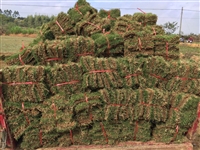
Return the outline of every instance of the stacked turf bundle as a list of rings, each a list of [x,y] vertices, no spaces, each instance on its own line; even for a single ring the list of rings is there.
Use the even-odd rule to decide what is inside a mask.
[[[3,89],[4,95],[7,99],[8,100],[14,102],[37,102],[44,101],[47,97],[49,92],[44,82],[45,75],[45,71],[43,66],[12,66],[4,68],[3,73]]]
[[[178,58],[179,50],[177,46],[179,42],[179,36],[173,35],[165,35],[161,26],[156,25],[157,19],[156,15],[149,13],[144,14],[142,13],[136,13],[132,15],[128,15],[120,16],[120,10],[118,9],[105,10],[101,9],[99,12],[88,4],[85,0],[78,0],[78,1],[73,8],[69,9],[67,13],[62,12],[52,21],[42,26],[40,34],[37,39],[37,43],[33,43],[22,52],[13,56],[7,60],[7,63],[11,65],[24,65],[22,64],[31,65],[51,65],[57,63],[66,63],[69,61],[78,61],[80,57],[87,55],[93,55],[97,57],[104,57],[129,56],[134,57],[158,55],[167,58]]]
[[[83,69],[83,82],[82,82],[84,90],[92,90],[101,89],[105,87],[108,88],[120,88],[123,86],[122,83],[122,79],[118,73],[117,70],[117,63],[116,59],[112,58],[107,58],[109,59],[103,58],[97,58],[91,57],[87,56],[89,57],[82,57],[80,61],[81,65]]]
[[[57,65],[53,67],[47,67],[46,70],[46,78],[45,82],[46,82],[52,94],[63,93],[68,94],[77,93],[81,91],[82,81],[82,71],[81,66],[75,63],[73,63],[69,64]]]
[[[117,56],[123,56],[123,39],[120,35],[112,33],[108,34],[104,34],[100,33],[101,34],[96,34],[92,35],[93,40],[94,39],[96,47],[96,56],[103,56],[105,57],[114,56],[112,57]]]
[[[134,30],[138,31],[142,29],[142,28],[141,24],[136,21],[132,20],[132,16],[130,15],[123,15],[125,16],[118,17],[113,28],[113,31],[119,34],[124,35],[127,31]]]
[[[49,39],[47,40],[52,40],[63,34],[67,34],[71,35],[75,34],[74,26],[73,26],[70,18],[68,14],[62,12],[60,13],[59,13],[56,19],[56,20],[53,21],[46,24],[42,25],[40,35],[43,40]]]
[[[155,14],[149,13],[137,13],[133,14],[133,20],[134,20],[140,23],[144,26],[149,25],[155,25],[157,21],[157,16]]]
[[[35,149],[41,147],[50,147],[75,145],[106,144],[115,144],[126,141],[147,141],[154,140],[160,142],[182,142],[188,130],[196,119],[197,106],[200,101],[200,73],[199,66],[191,62],[184,63],[173,59],[178,59],[178,36],[174,35],[165,35],[164,31],[161,26],[156,25],[157,16],[150,13],[145,14],[141,13],[121,16],[119,9],[113,9],[108,11],[103,9],[98,12],[84,0],[78,0],[74,7],[66,13],[61,12],[55,20],[42,26],[41,33],[37,39],[21,52],[9,58],[8,64],[17,66],[10,66],[3,69],[3,79],[2,79],[5,113],[14,138],[18,142],[20,149]]]
[[[124,56],[136,56],[141,55],[150,56],[154,55],[154,44],[153,40],[152,35],[149,34],[147,30],[145,31],[141,31],[137,32],[133,31],[126,32],[124,36],[126,38],[124,44]]]
[[[178,61],[180,62],[174,61],[173,60],[170,64],[170,67],[168,68],[171,75],[170,74],[170,78],[167,79],[169,80],[164,80],[159,84],[159,88],[161,88],[164,90],[171,91],[188,93],[198,95],[199,97],[200,93],[200,72],[198,64],[197,64],[193,62],[186,62]]]
[[[155,141],[162,142],[168,142],[166,143],[175,142],[173,141],[181,143],[184,139],[184,136],[185,134],[191,126],[191,125],[194,121],[196,118],[197,109],[196,107],[200,101],[199,102],[199,97],[198,97],[194,95],[182,93],[173,93],[169,95],[171,103],[170,101],[171,106],[169,112],[169,116],[167,122],[164,124],[162,123],[156,126],[154,131],[153,132],[153,138]]]
[[[153,39],[155,46],[155,55],[165,57],[163,58],[170,59],[178,59],[179,57],[179,47],[178,49],[179,37],[176,35],[157,35],[155,36],[154,37],[154,41]]]

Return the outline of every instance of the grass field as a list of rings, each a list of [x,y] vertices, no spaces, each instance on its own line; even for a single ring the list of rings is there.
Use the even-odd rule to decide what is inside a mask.
[[[15,36],[0,36],[0,54],[11,54],[19,52],[21,47],[22,47],[23,42],[24,44],[24,46],[28,46],[28,44],[32,42],[35,38],[31,37],[27,37]]]

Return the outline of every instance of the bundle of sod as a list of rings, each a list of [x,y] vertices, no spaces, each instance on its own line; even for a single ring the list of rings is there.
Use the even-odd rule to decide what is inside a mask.
[[[29,46],[23,50],[24,51],[18,53],[11,56],[7,59],[6,58],[6,63],[9,65],[25,65],[23,64],[32,65],[38,65],[39,60],[38,60],[39,58],[36,53],[36,49],[37,49],[41,46],[39,45],[34,45],[36,46],[31,47],[33,46]]]
[[[80,63],[83,69],[83,80],[82,85],[83,89],[88,90],[95,90],[105,88],[109,88],[107,89],[114,88],[119,88],[123,87],[123,83],[122,79],[119,74],[117,68],[117,59],[111,58],[96,58],[89,56],[85,57],[83,57],[80,59]]]
[[[75,5],[74,8],[70,8],[67,13],[68,13],[69,16],[72,24],[74,25],[82,20],[89,15],[96,13],[97,13],[97,10],[95,8],[91,7],[89,3],[86,2],[86,0],[78,0]]]
[[[24,134],[29,126],[31,126],[35,124],[37,121],[37,124],[39,119],[41,115],[42,114],[38,111],[37,107],[38,103],[22,102],[17,102],[5,101],[4,104],[6,117],[8,121],[8,125],[11,130],[12,133],[15,140],[19,140]]]
[[[158,56],[154,56],[146,59],[145,60],[143,64],[141,70],[142,68],[142,75],[145,79],[141,84],[140,86],[144,88],[156,88],[160,87],[160,84],[164,83],[171,79],[174,76],[172,72],[170,72],[170,67],[171,67],[169,62],[165,61],[166,60],[162,57]]]
[[[102,99],[101,96],[100,92],[94,92],[88,93],[90,92],[84,92],[86,93],[74,94],[69,98],[68,103],[69,103],[68,107],[71,109],[73,117],[73,121],[74,121],[80,126],[84,126],[91,125],[93,121],[101,121],[103,117],[102,114],[104,104]]]
[[[144,13],[146,14],[142,13],[134,13],[132,18],[133,18],[134,21],[140,22],[143,26],[150,25],[156,25],[157,19],[157,15],[150,13]]]
[[[161,27],[163,26],[155,25],[145,25],[147,26],[143,27],[144,30],[148,30],[152,32],[150,33],[153,35],[165,35],[165,32],[163,28]]]
[[[159,88],[161,88],[165,90],[172,91],[188,93],[198,95],[199,97],[200,93],[200,73],[198,64],[196,64],[193,62],[191,62],[171,61],[169,71],[171,75],[171,78],[172,79],[161,82]]]
[[[52,133],[50,132],[55,131],[59,133],[63,133],[64,132],[72,129],[76,127],[77,123],[74,120],[73,115],[74,117],[73,111],[73,107],[70,107],[69,103],[69,99],[64,95],[59,93],[53,96],[52,96],[40,105],[38,107],[39,110],[41,111],[42,115],[40,119],[40,129],[45,133]]]
[[[103,100],[105,104],[104,109],[102,113],[103,120],[110,122],[112,124],[121,121],[129,120],[130,123],[132,117],[133,119],[134,113],[133,114],[134,107],[131,107],[135,105],[135,93],[131,88],[127,89],[121,88],[123,89],[117,89],[111,90],[103,89],[99,91],[101,93],[102,99]]]
[[[64,58],[63,54],[66,50],[65,45],[63,40],[57,40],[49,41],[51,40],[47,40],[44,42],[44,46],[45,45],[43,49],[38,49],[37,54],[39,55],[37,56],[42,56],[43,60],[42,60],[41,64],[46,65],[51,65],[55,63],[55,62],[58,63],[63,63],[67,62]]]
[[[70,63],[66,64],[58,64],[53,67],[48,66],[48,67],[45,68],[46,74],[46,82],[49,88],[51,93],[54,94],[61,93],[70,96],[70,94],[77,93],[81,91],[82,81],[82,70],[80,65],[75,63]]]
[[[132,18],[132,16],[130,15],[123,15],[125,16],[118,17],[113,28],[113,31],[124,36],[124,34],[128,31],[140,31],[142,30],[142,26],[137,21],[133,21]]]
[[[124,42],[124,56],[136,56],[140,55],[145,56],[154,55],[154,44],[152,36],[148,34],[149,31],[147,30],[143,30],[145,31],[137,31],[139,32],[133,31],[129,31],[124,34],[125,41]]]
[[[120,121],[124,120],[128,120],[133,123],[133,122],[141,120],[151,121],[158,122],[166,122],[168,117],[168,109],[170,106],[170,102],[168,98],[168,93],[158,89],[152,89],[146,88],[148,89],[140,89],[136,90],[128,89],[106,90],[107,89],[100,90],[100,92],[102,96],[103,102],[104,100],[106,105],[105,105],[103,114],[103,119],[106,121],[110,122],[111,124]]]
[[[67,38],[64,42],[65,46],[64,46],[66,50],[65,49],[63,56],[64,54],[64,59],[65,57],[68,61],[72,61],[74,62],[78,61],[81,56],[94,55],[95,53],[95,45],[94,40],[89,37],[77,36],[79,37],[75,37]]]
[[[37,49],[35,52],[39,58],[38,59],[39,62],[37,63],[44,65],[52,65],[56,63],[62,64],[66,64],[69,60],[70,61],[76,62],[79,58],[79,57],[87,55],[93,55],[95,51],[95,45],[94,40],[88,37],[78,36],[71,36],[66,38],[62,40],[47,40],[43,43],[38,44]]]
[[[163,142],[171,142],[173,141],[178,142],[182,142],[183,139],[186,133],[196,118],[197,107],[199,102],[200,102],[200,97],[198,97],[194,95],[182,93],[171,93],[170,95],[169,93],[169,98],[171,105],[167,122],[163,125],[159,125],[153,130],[155,131],[153,135],[156,141]]]
[[[100,17],[102,18],[106,18],[107,16],[107,18],[115,20],[117,18],[121,16],[121,14],[120,9],[114,9],[108,10],[100,9],[99,14]]]
[[[161,56],[167,59],[179,59],[179,50],[178,46],[179,42],[179,36],[177,35],[156,35],[155,37],[154,35],[154,39],[153,42],[154,40],[155,50],[155,55]]]
[[[106,57],[113,56],[111,57],[118,56],[123,56],[124,43],[123,40],[122,36],[121,36],[118,34],[112,33],[106,34],[102,34],[98,33],[100,34],[95,34],[91,36],[94,40],[95,41],[96,49],[95,55],[98,56],[102,56]]]
[[[117,18],[121,16],[121,14],[120,9],[114,9],[108,10],[100,9],[99,13],[98,14],[101,18],[105,18],[109,20],[110,20],[110,27],[113,27],[115,23],[115,22],[117,19]],[[108,31],[110,29],[104,28]],[[105,26],[104,24],[103,26]]]
[[[46,99],[49,93],[45,84],[44,85],[45,70],[43,66],[30,66],[24,65],[26,66],[9,66],[4,68],[3,71],[3,93],[5,97],[6,101],[21,102],[28,102],[26,101],[34,102],[38,102],[42,101]]]
[[[173,143],[182,143],[187,142],[186,137],[185,139],[185,134],[187,131],[187,129],[182,128],[174,124],[173,124],[159,123],[161,124],[157,124],[153,131],[153,135],[152,139],[156,142],[159,142],[170,143],[168,144]]]
[[[148,88],[146,89],[139,89],[135,91],[136,105],[133,105],[134,109],[134,120],[140,120],[140,119],[148,121],[159,122],[166,122],[168,117],[168,109],[170,105],[170,103],[168,99],[168,93],[164,91],[157,89],[152,89]]]
[[[81,144],[85,145],[94,144],[116,144],[120,142],[127,141],[135,140],[140,141],[148,141],[151,139],[150,132],[150,128],[151,126],[149,122],[142,121],[131,123],[128,121],[120,121],[113,123],[112,124],[106,121],[98,122],[95,121],[91,126],[80,127],[80,129],[77,129],[73,131],[73,143],[76,144]]]
[[[46,24],[42,25],[41,29],[41,33],[40,33],[41,38],[45,41],[46,40],[53,40],[60,36],[61,35],[75,35],[74,25],[73,27],[71,20],[71,19],[69,15],[63,12],[59,13],[55,20],[52,21]]]
[[[142,75],[142,66],[144,62],[147,59],[141,58],[143,57],[139,58],[132,57],[134,58],[129,57],[125,57],[123,58],[119,58],[117,59],[119,71],[118,71],[120,75],[123,80],[123,87],[127,88],[138,89],[139,87],[143,87],[141,85],[146,82],[145,78]]]
[[[85,19],[81,21],[76,24],[76,31],[77,35],[90,36],[93,34],[97,33],[101,33],[103,29],[102,26],[102,18],[100,18],[97,14],[96,12],[95,14],[93,14],[89,16]]]

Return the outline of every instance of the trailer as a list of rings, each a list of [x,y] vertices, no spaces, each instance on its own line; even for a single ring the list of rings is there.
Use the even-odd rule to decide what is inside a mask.
[[[4,100],[2,92],[2,81],[1,83],[2,79],[1,81],[2,77],[2,70],[0,70],[0,148],[3,150],[7,147],[12,148],[10,149],[14,149],[14,141],[11,135],[10,129],[9,128],[6,122],[6,119],[3,107],[3,102]]]

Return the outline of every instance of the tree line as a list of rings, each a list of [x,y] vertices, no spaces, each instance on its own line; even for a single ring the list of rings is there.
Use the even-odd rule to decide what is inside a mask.
[[[9,10],[4,10],[0,9],[0,16],[2,24],[1,22],[0,27],[0,34],[2,34],[8,32],[9,32],[10,29],[17,26],[23,28],[33,28],[37,29],[38,28],[43,24],[48,22],[52,20],[54,20],[55,16],[41,15],[30,15],[26,17],[20,17],[20,15],[19,11],[13,10],[15,11]]]

